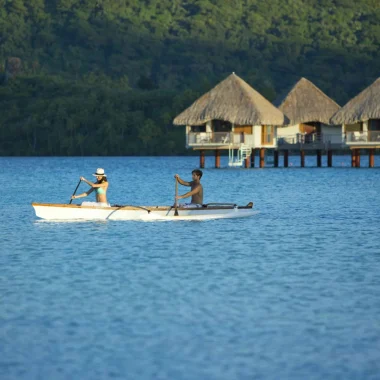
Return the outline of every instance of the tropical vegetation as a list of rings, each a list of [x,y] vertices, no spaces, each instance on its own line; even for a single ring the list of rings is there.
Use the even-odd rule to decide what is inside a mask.
[[[107,0],[0,0],[0,155],[159,155],[186,154],[184,128],[172,125],[172,120],[202,94],[233,72],[237,74],[271,101],[302,77],[306,77],[342,106],[380,75],[380,4],[378,0]]]

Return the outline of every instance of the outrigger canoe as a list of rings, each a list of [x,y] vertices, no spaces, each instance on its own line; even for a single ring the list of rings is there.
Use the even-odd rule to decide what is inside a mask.
[[[214,203],[206,204],[198,208],[186,208],[178,207],[177,210],[178,215],[175,215],[175,206],[143,206],[121,205],[114,205],[110,207],[86,206],[71,204],[57,204],[31,203],[34,209],[37,217],[49,220],[151,220],[200,220],[230,218],[236,218],[249,217],[259,212],[253,210],[253,203],[251,202],[244,206],[240,206],[233,204],[222,204]]]

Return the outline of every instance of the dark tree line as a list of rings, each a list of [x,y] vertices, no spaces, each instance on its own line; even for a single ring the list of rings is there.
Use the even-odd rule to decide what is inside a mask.
[[[302,76],[310,80],[341,105],[367,86],[380,75],[380,3],[376,0],[273,0],[266,2],[258,0],[30,0],[0,0],[0,155],[140,155],[185,154],[184,128],[171,126],[173,118],[203,93],[234,71],[271,101]]]

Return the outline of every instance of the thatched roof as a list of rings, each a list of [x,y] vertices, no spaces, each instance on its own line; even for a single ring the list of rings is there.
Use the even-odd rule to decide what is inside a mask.
[[[210,120],[219,120],[228,121],[234,124],[241,125],[282,125],[288,121],[284,114],[233,72],[227,78],[197,100],[193,104],[174,119],[173,124],[178,125],[200,125]]]
[[[329,124],[331,116],[335,114],[341,107],[306,78],[301,78],[285,95],[274,102],[278,107],[289,119],[291,124],[295,124],[311,122],[319,122]]]
[[[380,77],[368,87],[352,99],[331,118],[331,123],[336,124],[353,124],[361,121],[365,121],[371,119],[380,119]]]

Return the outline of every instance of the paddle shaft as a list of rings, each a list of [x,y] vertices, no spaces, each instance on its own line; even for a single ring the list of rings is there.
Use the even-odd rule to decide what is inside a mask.
[[[81,182],[81,181],[80,179],[72,195],[73,196],[74,196]],[[72,198],[69,203],[70,205],[72,202]]]
[[[177,202],[178,203],[177,199],[178,193],[178,180],[176,177],[175,184],[175,207],[174,216],[178,216],[179,215],[178,212],[178,206]]]

